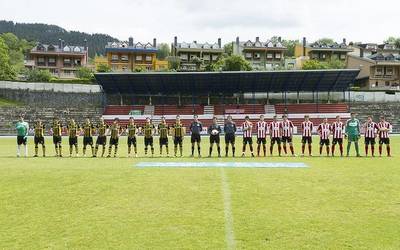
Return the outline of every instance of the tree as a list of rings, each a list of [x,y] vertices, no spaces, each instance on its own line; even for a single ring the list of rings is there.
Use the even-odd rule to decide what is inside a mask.
[[[394,37],[391,37],[387,38],[385,41],[384,39],[384,43],[386,43],[395,44],[396,48],[399,48],[400,50],[400,37],[398,38]]]
[[[146,70],[146,68],[142,66],[138,66],[134,68],[133,71],[134,72],[145,72]]]
[[[287,51],[285,51],[285,56],[288,57],[294,57],[295,51],[295,46],[298,44],[300,44],[299,40],[282,40],[282,44],[287,48]]]
[[[32,82],[48,82],[50,81],[52,77],[51,73],[47,70],[34,69],[32,70],[28,70],[26,74],[27,80],[27,81]]]
[[[12,66],[10,62],[9,51],[9,50],[3,39],[0,36],[0,80],[11,80],[15,79],[16,75],[16,73]]]
[[[17,73],[20,73],[24,67],[24,53],[25,53],[30,50],[33,46],[33,44],[26,41],[27,40],[21,39],[21,41],[18,37],[11,33],[4,33],[0,35],[2,39],[3,39],[8,48],[8,51],[11,65]]]
[[[325,64],[320,62],[321,61],[313,60],[308,60],[303,63],[302,68],[304,70],[313,70],[322,69],[326,69],[326,65]]]
[[[156,55],[157,59],[163,60],[169,56],[170,54],[170,48],[168,44],[164,43],[161,43],[157,46],[158,48]]]
[[[235,55],[231,55],[231,56],[221,59],[224,60],[222,70],[225,71],[250,71],[253,69],[252,68],[249,62],[245,60],[243,56]]]
[[[168,68],[172,70],[176,70],[175,71],[179,70],[180,66],[180,58],[175,56],[168,56],[167,58],[168,64]]]
[[[344,69],[346,65],[345,66],[345,62],[338,59],[333,59],[328,62],[327,63],[327,68],[330,69]]]
[[[199,71],[201,70],[203,64],[203,60],[197,57],[194,57],[192,60],[192,61],[196,66],[196,70]]]
[[[316,42],[324,44],[333,44],[335,43],[333,39],[329,38],[320,38],[322,39],[318,39]]]
[[[90,68],[84,67],[80,67],[76,72],[76,77],[81,78],[79,79],[84,79],[93,81],[94,79],[94,73]]]
[[[231,56],[233,53],[233,43],[227,43],[229,44],[225,44],[224,47],[224,52],[227,56]]]
[[[112,71],[110,67],[106,64],[99,64],[97,67],[97,72],[110,72]]]

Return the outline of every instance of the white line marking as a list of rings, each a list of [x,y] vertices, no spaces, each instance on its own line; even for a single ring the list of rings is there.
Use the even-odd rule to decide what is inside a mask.
[[[182,168],[210,168],[214,167],[218,168],[222,167],[229,168],[306,168],[308,167],[305,163],[301,162],[140,162],[136,164],[137,167],[146,168],[152,167],[173,168],[177,167]]]
[[[221,176],[221,185],[222,189],[224,206],[225,228],[225,235],[227,247],[228,250],[231,250],[236,248],[235,236],[234,235],[233,216],[231,206],[231,194],[228,181],[227,178],[224,168],[220,168]]]

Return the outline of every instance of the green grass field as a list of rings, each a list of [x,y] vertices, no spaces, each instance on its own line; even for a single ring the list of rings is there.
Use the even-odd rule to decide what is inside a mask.
[[[0,249],[400,249],[400,162],[399,157],[400,137],[392,137],[393,158],[373,158],[281,157],[253,158],[178,158],[181,162],[222,162],[231,161],[244,162],[305,162],[310,168],[289,169],[285,168],[137,168],[134,164],[145,161],[178,161],[174,158],[126,158],[125,138],[120,139],[119,158],[55,158],[51,139],[46,139],[48,158],[15,158],[15,138],[0,138]],[[203,138],[203,156],[207,155],[208,139]],[[139,155],[143,156],[143,138],[139,138]],[[185,139],[185,156],[189,155],[189,143]],[[64,156],[67,156],[67,141],[64,137]],[[296,138],[295,150],[300,151],[299,138]],[[32,138],[29,138],[29,151],[33,153]],[[318,147],[315,140],[314,151]],[[239,139],[237,145],[242,145]]]

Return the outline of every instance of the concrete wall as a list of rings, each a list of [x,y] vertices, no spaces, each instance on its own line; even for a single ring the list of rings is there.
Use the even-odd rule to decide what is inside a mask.
[[[102,92],[101,86],[96,84],[91,85],[87,84],[75,84],[53,83],[36,83],[20,82],[0,81],[0,89],[12,89],[21,90],[44,91],[64,92],[71,93],[98,93]]]

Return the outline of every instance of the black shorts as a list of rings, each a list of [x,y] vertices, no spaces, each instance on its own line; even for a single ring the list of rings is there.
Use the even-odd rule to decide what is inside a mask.
[[[200,134],[192,134],[191,137],[191,143],[196,143],[194,142],[200,143],[201,142],[201,138]]]
[[[382,144],[389,145],[390,143],[390,139],[388,138],[380,138],[379,140],[379,144],[382,145]]]
[[[177,144],[181,145],[183,141],[183,137],[174,137],[174,145],[179,145]]]
[[[78,143],[78,138],[76,137],[69,137],[69,144],[70,146],[75,145],[79,144]]]
[[[319,142],[320,146],[326,145],[327,146],[331,145],[330,144],[330,140],[328,139],[320,139],[320,144]]]
[[[134,145],[136,148],[137,142],[136,137],[128,137],[127,142],[128,146],[131,147],[129,146]]]
[[[266,138],[257,138],[257,144],[261,144],[265,145],[266,143]]]
[[[216,143],[219,144],[220,142],[220,136],[218,135],[210,135],[210,144]]]
[[[312,137],[310,136],[303,136],[302,139],[302,143],[305,144],[307,143],[310,144],[312,143]]]
[[[279,137],[272,137],[271,140],[271,144],[273,144],[277,143],[278,145],[281,144],[281,138]]]
[[[104,145],[102,146],[106,145],[106,136],[98,136],[96,140],[96,145]]]
[[[113,145],[118,146],[119,140],[119,138],[110,138],[110,143],[109,143],[111,147]]]
[[[89,145],[93,145],[93,137],[84,137],[83,140],[83,144],[84,146]]]
[[[145,136],[144,141],[145,146],[150,146],[148,145],[153,146],[153,137],[146,138]]]
[[[249,144],[250,145],[254,144],[253,143],[252,137],[243,137],[243,145]]]
[[[167,147],[168,143],[168,137],[161,138],[160,136],[159,141],[160,147],[162,145],[166,145]]]
[[[228,144],[230,143],[233,144],[235,143],[235,134],[231,134],[233,133],[229,134],[225,134],[225,143]]]
[[[53,136],[53,143],[56,144],[61,144],[62,140],[62,137],[60,136]]]
[[[339,145],[343,144],[343,138],[333,138],[332,144],[334,145],[339,144]]]
[[[43,136],[40,136],[36,137],[35,135],[34,139],[34,143],[35,145],[40,144],[44,145],[45,141]]]
[[[285,137],[282,137],[281,141],[284,143],[292,143],[292,137],[288,137],[284,136]]]
[[[23,144],[26,145],[27,141],[27,137],[23,136],[17,136],[17,144],[19,145]]]
[[[375,142],[375,138],[369,138],[365,137],[364,143],[366,144],[364,145],[375,145],[376,141]]]

